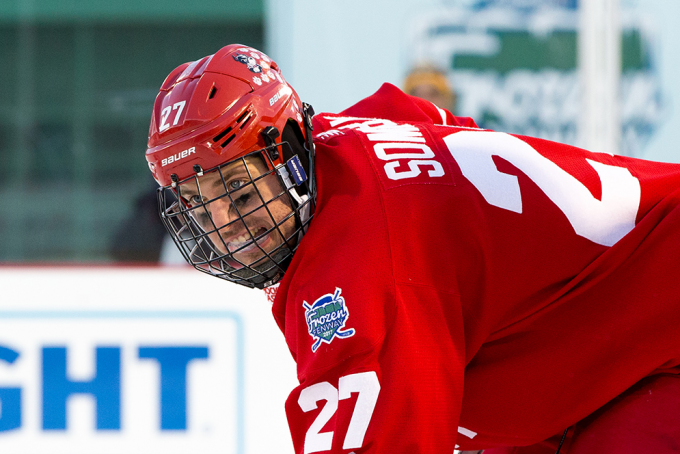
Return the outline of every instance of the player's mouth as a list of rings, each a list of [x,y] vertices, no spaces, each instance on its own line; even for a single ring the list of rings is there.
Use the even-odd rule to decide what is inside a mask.
[[[236,237],[232,237],[229,241],[225,242],[228,250],[232,254],[236,255],[247,254],[256,251],[265,250],[272,240],[272,235],[276,230],[269,231],[265,226],[261,226],[249,231],[252,233],[245,232]]]

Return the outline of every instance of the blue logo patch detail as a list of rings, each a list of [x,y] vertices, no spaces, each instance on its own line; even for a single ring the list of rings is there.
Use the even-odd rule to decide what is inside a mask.
[[[312,352],[316,351],[322,342],[329,344],[335,337],[342,338],[352,337],[355,333],[355,329],[340,330],[343,329],[348,318],[349,314],[344,298],[340,295],[342,290],[336,287],[334,294],[326,294],[316,300],[311,306],[305,301],[302,302],[305,309],[305,317],[309,333],[316,341],[312,346]]]
[[[297,186],[301,185],[305,181],[307,180],[307,176],[302,165],[300,160],[298,156],[294,155],[291,159],[288,160],[286,164],[292,175],[294,179]]]

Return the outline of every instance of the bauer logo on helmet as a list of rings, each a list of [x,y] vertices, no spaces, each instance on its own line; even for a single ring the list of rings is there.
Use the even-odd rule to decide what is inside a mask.
[[[185,158],[196,152],[195,146],[175,154],[163,159],[161,163],[163,167],[167,165]]]

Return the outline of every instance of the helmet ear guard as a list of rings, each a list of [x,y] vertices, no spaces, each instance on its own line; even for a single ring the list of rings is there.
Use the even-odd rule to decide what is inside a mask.
[[[316,200],[314,188],[315,176],[313,172],[314,153],[315,149],[312,138],[312,118],[314,111],[311,105],[303,102],[303,123],[305,127],[306,135],[300,130],[299,123],[289,118],[287,122],[282,135],[274,125],[264,128],[261,134],[267,146],[266,151],[273,162],[281,157],[284,165],[278,166],[278,171],[288,191],[299,207],[305,205],[305,212],[300,214],[302,224],[310,215],[311,204],[305,204],[312,197],[314,204]],[[275,140],[281,136],[280,152]],[[301,185],[308,180],[307,188]]]
[[[284,164],[279,166],[277,170],[290,196],[300,208],[298,220],[302,226],[302,234],[305,233],[312,214],[312,209],[316,201],[314,187],[315,177],[313,173],[313,156],[314,144],[310,139],[312,152],[305,146],[305,137],[302,133],[297,122],[289,120],[284,129],[280,143],[281,149],[279,153],[278,148],[272,139],[272,146],[267,149],[278,159],[279,154],[283,159]],[[261,134],[278,137],[278,130],[273,127],[267,127]],[[310,116],[307,135],[311,140],[312,133]]]

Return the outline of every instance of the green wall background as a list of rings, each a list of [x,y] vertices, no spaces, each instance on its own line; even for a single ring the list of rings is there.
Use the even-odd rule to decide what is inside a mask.
[[[106,21],[131,22],[179,20],[240,21],[262,22],[263,6],[262,0],[203,0],[195,2],[189,2],[185,0],[3,0],[0,4],[0,21],[13,22],[24,19],[44,22],[67,21]]]
[[[144,155],[151,110],[156,93],[167,74],[179,64],[201,58],[234,41],[258,48],[263,48],[263,7],[261,1],[244,2],[217,0],[186,2],[177,0],[121,2],[82,0],[56,1],[40,0],[0,1],[0,173],[0,195],[4,208],[0,214],[0,262],[107,262],[121,257],[111,252],[118,243],[134,244],[149,250],[128,258],[149,259],[157,248],[157,214],[146,219],[143,208],[153,196],[155,184],[149,174]]]

